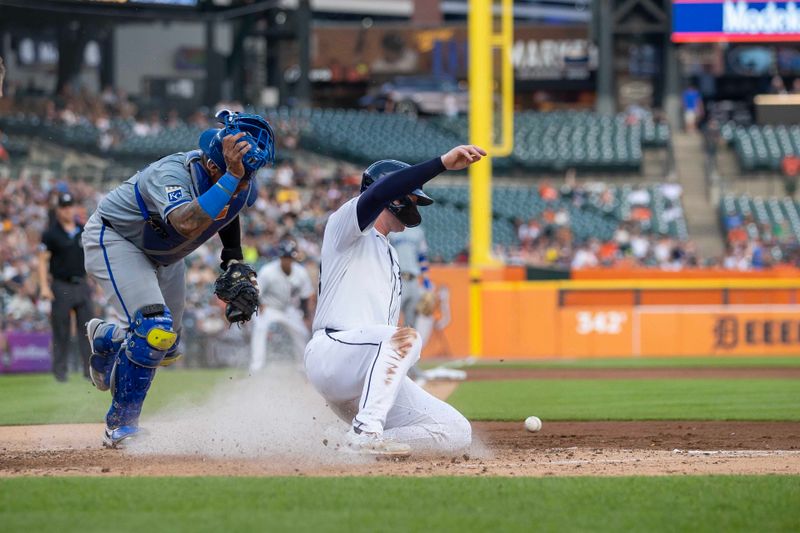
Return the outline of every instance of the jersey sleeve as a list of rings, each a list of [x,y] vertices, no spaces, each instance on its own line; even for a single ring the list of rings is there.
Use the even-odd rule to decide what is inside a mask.
[[[358,196],[343,204],[339,209],[330,216],[326,227],[325,238],[331,239],[336,249],[341,251],[353,244],[358,238],[368,234],[375,224],[375,219],[362,230],[360,230],[357,211],[357,206]]]
[[[248,191],[248,196],[246,202],[248,208],[253,206],[256,202],[258,198],[258,188],[257,183],[253,177],[250,181]]]
[[[315,291],[310,277],[307,269],[301,265],[296,265],[300,273],[299,282],[299,299],[308,299],[313,295]]]
[[[268,272],[268,263],[260,268],[257,274],[257,283],[259,288],[260,294],[260,300],[263,302],[266,295],[270,288]]]
[[[170,212],[181,205],[191,202],[194,198],[193,190],[190,173],[179,163],[164,164],[159,169],[152,169],[145,180],[141,180],[138,184],[140,192],[147,201],[148,205],[154,208],[165,221]]]
[[[53,239],[52,228],[48,228],[42,235],[41,242],[39,249],[41,251],[52,251],[53,245]]]

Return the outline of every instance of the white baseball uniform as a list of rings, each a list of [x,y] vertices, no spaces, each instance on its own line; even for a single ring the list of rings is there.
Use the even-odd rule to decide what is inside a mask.
[[[251,358],[250,372],[257,372],[264,367],[266,359],[269,328],[274,324],[278,323],[286,327],[290,334],[297,354],[302,354],[309,337],[309,332],[303,320],[302,312],[299,308],[300,300],[310,298],[314,290],[309,274],[303,266],[293,261],[289,275],[282,270],[280,258],[262,266],[257,276],[261,294],[261,302],[263,307],[255,318],[251,338]]]
[[[401,308],[403,313],[405,324],[415,328],[423,338],[423,347],[430,338],[434,325],[434,317],[418,314],[416,309],[427,289],[423,288],[420,278],[423,274],[420,262],[420,256],[427,255],[428,249],[424,232],[421,226],[406,229],[400,233],[390,233],[389,238],[390,242],[397,252],[402,277],[404,282]]]
[[[325,229],[321,254],[319,297],[313,327],[313,335],[305,350],[305,365],[309,380],[336,412],[357,430],[380,435],[416,448],[449,451],[465,448],[471,442],[471,427],[468,421],[450,405],[433,397],[407,377],[408,370],[419,358],[422,344],[419,335],[404,357],[391,346],[391,337],[397,330],[401,302],[402,282],[396,253],[386,237],[373,228],[374,223],[360,231],[357,214],[357,198],[353,198],[331,215]]]

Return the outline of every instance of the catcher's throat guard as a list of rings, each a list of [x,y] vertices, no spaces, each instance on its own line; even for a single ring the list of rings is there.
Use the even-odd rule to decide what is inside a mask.
[[[397,199],[385,207],[391,212],[407,227],[415,227],[421,224],[422,218],[418,210],[418,206],[426,207],[432,204],[435,201],[430,197],[419,187],[410,194]],[[376,181],[394,172],[412,166],[407,163],[395,160],[381,160],[374,163],[367,168],[362,175],[361,192],[363,192]],[[411,196],[412,195],[416,196],[417,200],[415,204]]]

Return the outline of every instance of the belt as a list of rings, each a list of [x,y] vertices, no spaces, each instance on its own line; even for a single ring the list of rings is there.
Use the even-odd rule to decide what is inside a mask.
[[[409,281],[413,280],[417,277],[416,275],[411,273],[404,272],[402,273],[401,274],[401,278],[404,280]]]
[[[109,228],[113,230],[114,228],[110,221],[108,221],[105,217],[101,217],[102,224]]]
[[[315,337],[318,335],[327,335],[329,336],[330,334],[339,332],[340,330],[335,329],[331,328],[320,328],[318,329],[317,329],[312,332],[312,336]]]
[[[63,282],[61,283],[78,284],[82,283],[85,281],[85,277],[81,276],[71,276],[71,277],[64,279],[58,278],[54,278],[54,281]]]

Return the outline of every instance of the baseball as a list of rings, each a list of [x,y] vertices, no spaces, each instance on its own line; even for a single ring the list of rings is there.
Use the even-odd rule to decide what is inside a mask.
[[[542,420],[535,416],[529,416],[524,423],[526,430],[530,432],[537,432],[541,430],[542,426]]]

